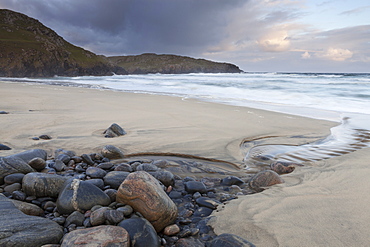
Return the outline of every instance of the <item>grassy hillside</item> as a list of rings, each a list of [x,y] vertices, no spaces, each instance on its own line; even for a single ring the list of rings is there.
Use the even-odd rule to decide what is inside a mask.
[[[226,63],[218,63],[203,59],[196,59],[188,57],[183,56],[171,55],[159,55],[151,53],[147,53],[142,55],[132,56],[120,56],[108,57],[109,60],[119,66],[124,68],[130,74],[140,74],[155,73],[170,74],[193,73],[237,73],[242,72],[238,67],[232,64]]]
[[[124,69],[113,66],[102,56],[98,56],[93,53],[71,44],[66,41],[52,30],[46,27],[38,21],[25,15],[8,10],[2,9],[0,11],[0,76],[23,77],[38,77],[60,75],[68,76],[87,75],[102,75],[109,74],[113,72],[121,74],[125,73]]]

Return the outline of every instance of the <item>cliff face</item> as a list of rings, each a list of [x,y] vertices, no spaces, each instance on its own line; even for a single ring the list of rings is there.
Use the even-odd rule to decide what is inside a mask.
[[[110,64],[104,56],[98,56],[93,53],[70,44],[52,30],[46,27],[38,21],[25,15],[8,10],[2,9],[0,11],[0,76],[17,77],[48,77],[56,75],[65,76],[96,75],[105,75],[114,73],[119,74],[127,74],[124,69]]]
[[[105,75],[120,74],[138,74],[157,73],[170,74],[193,73],[237,73],[242,72],[237,66],[227,63],[219,63],[206,60],[174,55],[158,55],[150,53],[136,56],[121,56],[111,57],[99,56],[89,51],[73,45],[66,41],[55,32],[38,21],[23,14],[4,9],[0,9],[0,77],[51,77],[56,75],[61,76]]]
[[[147,53],[142,55],[132,56],[122,56],[108,57],[109,60],[119,66],[123,67],[127,70],[129,74],[143,74],[154,73],[171,74],[194,73],[238,73],[243,72],[237,66],[229,63],[223,63],[213,62],[208,60],[202,59],[196,59],[188,57],[183,56],[171,55],[159,55],[151,53]]]

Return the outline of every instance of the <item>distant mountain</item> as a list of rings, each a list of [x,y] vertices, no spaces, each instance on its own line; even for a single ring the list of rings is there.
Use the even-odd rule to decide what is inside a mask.
[[[144,74],[153,73],[172,74],[195,73],[238,73],[243,72],[237,66],[229,63],[223,63],[215,62],[203,59],[195,59],[190,57],[173,55],[159,55],[152,53],[146,53],[141,55],[133,56],[120,56],[108,57],[108,60],[115,64],[124,68],[130,74]]]
[[[150,53],[134,56],[118,56],[110,57],[100,56],[84,49],[73,45],[66,41],[54,31],[44,25],[37,20],[20,13],[4,9],[0,9],[0,76],[5,77],[51,77],[55,75],[62,76],[73,76],[94,75],[96,76],[118,74],[137,74],[158,73],[169,74],[192,73],[237,73],[242,72],[236,65],[225,63],[221,63],[181,56],[171,55],[158,55]]]

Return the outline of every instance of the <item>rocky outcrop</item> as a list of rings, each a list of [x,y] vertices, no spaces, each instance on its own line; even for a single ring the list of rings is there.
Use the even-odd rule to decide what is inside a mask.
[[[238,73],[243,72],[237,66],[229,63],[223,63],[215,62],[203,59],[197,59],[189,57],[184,56],[172,55],[162,54],[164,55],[159,55],[152,53],[146,53],[141,55],[133,56],[120,56],[108,57],[109,60],[117,65],[122,67],[126,69],[129,74],[147,74],[151,73],[172,74],[197,73]]]

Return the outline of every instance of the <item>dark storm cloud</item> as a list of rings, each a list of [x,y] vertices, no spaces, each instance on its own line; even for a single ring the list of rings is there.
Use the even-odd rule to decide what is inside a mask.
[[[246,3],[246,0],[185,0],[111,0],[107,1],[97,0],[69,0],[59,1],[41,0],[37,1],[23,0],[2,0],[0,8],[8,8],[28,15],[39,20],[56,31],[67,40],[72,43],[92,50],[101,54],[135,54],[145,52],[172,53],[194,55],[209,46],[217,43],[227,35],[225,29],[228,23],[231,11]]]

